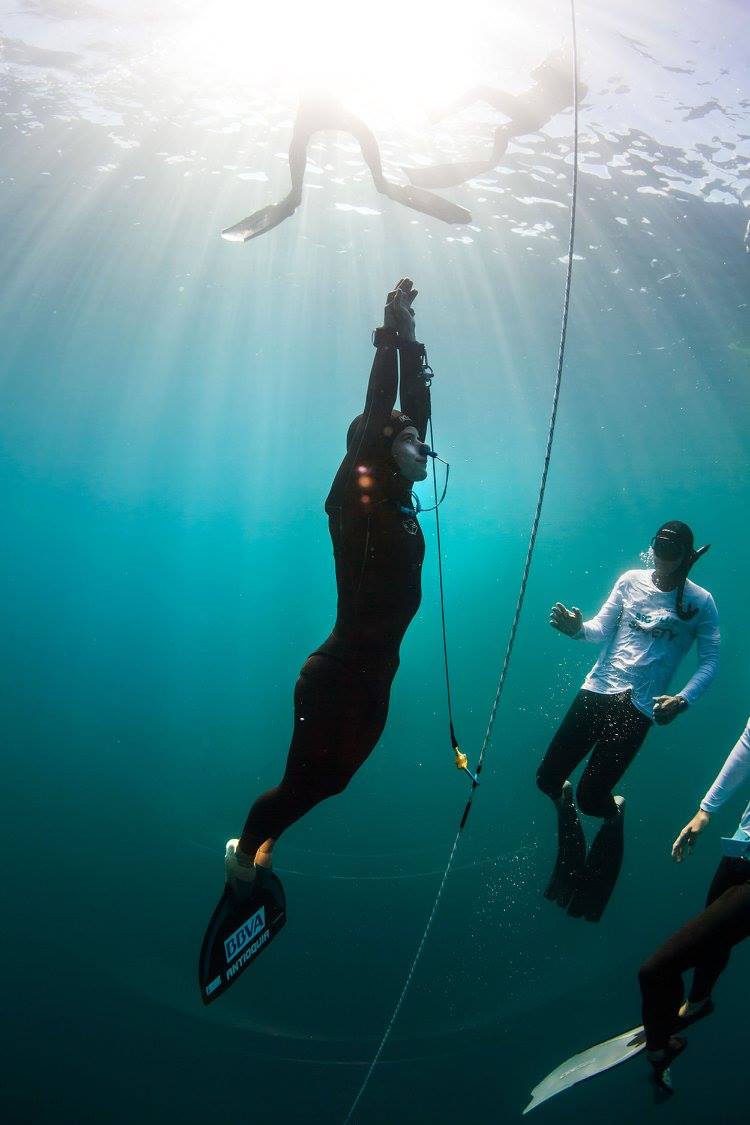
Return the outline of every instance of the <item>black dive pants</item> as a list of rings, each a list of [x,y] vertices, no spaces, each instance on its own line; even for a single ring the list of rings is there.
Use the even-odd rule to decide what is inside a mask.
[[[307,660],[296,683],[294,695],[294,728],[284,775],[279,785],[263,794],[251,808],[240,841],[241,850],[251,857],[267,839],[277,839],[282,832],[322,800],[343,791],[379,741],[387,718],[390,690],[390,677],[369,677],[351,670],[335,658],[315,653]]]
[[[593,751],[579,782],[577,793],[578,806],[584,814],[605,818],[613,816],[617,811],[612,791],[635,757],[652,724],[632,703],[629,692],[609,695],[582,689],[576,697],[552,740],[537,773],[537,783],[542,792],[554,799],[560,798],[563,784],[589,752]]]
[[[750,935],[750,860],[723,857],[719,865],[709,890],[705,909],[669,938],[640,968],[639,979],[642,995],[643,1022],[646,1030],[648,1050],[659,1050],[666,1046],[677,1025],[679,1009],[684,997],[682,974],[690,969],[695,969],[689,999],[695,1002],[709,998],[719,976],[727,966],[732,948]]]

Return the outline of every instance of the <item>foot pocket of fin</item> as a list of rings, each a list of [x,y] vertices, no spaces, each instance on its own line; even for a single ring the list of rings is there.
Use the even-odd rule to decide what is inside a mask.
[[[652,1078],[657,1096],[657,1100],[661,1101],[664,1097],[670,1097],[674,1091],[671,1076],[671,1063],[687,1048],[687,1041],[679,1036],[674,1036],[670,1039],[665,1058],[658,1063],[651,1061],[652,1073]]]

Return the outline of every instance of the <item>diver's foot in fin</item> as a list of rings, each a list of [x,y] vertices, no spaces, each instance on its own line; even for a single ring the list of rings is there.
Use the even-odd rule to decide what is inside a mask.
[[[424,189],[410,185],[398,185],[385,181],[378,186],[378,190],[393,200],[407,207],[450,224],[465,224],[471,222],[471,213],[467,210]]]
[[[256,868],[261,868],[267,871],[271,871],[273,856],[272,854],[275,841],[273,838],[269,838],[260,846],[256,852],[254,860],[254,864]]]
[[[225,882],[235,896],[239,898],[248,897],[252,892],[256,879],[256,868],[251,858],[238,849],[239,839],[232,839],[227,841],[225,853]]]
[[[292,214],[295,208],[279,204],[271,204],[261,209],[221,232],[221,238],[231,242],[245,242],[267,232],[277,226]]]
[[[677,1023],[680,1028],[684,1028],[708,1016],[714,1012],[715,1006],[711,997],[699,1001],[693,1002],[688,1000],[684,1002],[679,1011],[678,1019]]]
[[[573,798],[573,791],[570,782],[566,781],[563,785],[561,797],[557,803],[558,817],[558,852],[554,869],[544,894],[547,899],[556,903],[563,908],[567,908],[579,884],[585,866],[586,854],[586,843]]]
[[[592,922],[599,922],[611,897],[621,869],[624,849],[624,797],[616,796],[614,800],[618,810],[616,815],[604,821],[597,834],[591,847],[581,881],[568,907],[568,913],[573,917],[583,918]]]
[[[413,185],[422,188],[448,188],[462,185],[476,177],[487,173],[495,167],[495,161],[480,161],[418,167],[404,167],[403,171]]]
[[[679,1036],[672,1036],[666,1047],[658,1051],[647,1051],[647,1056],[652,1069],[652,1080],[660,1093],[669,1095],[673,1093],[670,1070],[671,1064],[685,1049],[688,1041]]]
[[[284,926],[286,919],[286,902],[283,887],[277,876],[260,867],[255,869],[252,880],[243,884],[238,880],[239,894],[234,893],[231,886],[227,884],[209,922],[200,952],[199,963],[199,986],[204,1004],[212,1003],[236,981],[242,973],[270,944]]]

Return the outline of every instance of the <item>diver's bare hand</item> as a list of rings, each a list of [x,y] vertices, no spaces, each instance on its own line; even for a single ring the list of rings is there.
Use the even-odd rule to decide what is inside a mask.
[[[550,624],[556,629],[567,635],[572,637],[579,633],[582,626],[582,613],[577,607],[573,607],[572,610],[568,610],[562,603],[558,602],[552,608],[550,615]]]
[[[686,700],[680,695],[673,696],[665,695],[653,697],[653,714],[654,722],[658,725],[666,725],[672,722],[682,710],[686,709],[688,705]]]
[[[710,821],[710,814],[700,809],[694,817],[682,830],[672,846],[672,858],[677,863],[682,862],[686,855],[691,854],[695,838],[700,834]]]
[[[413,303],[418,293],[410,279],[405,278],[400,280],[391,292],[387,296],[384,314],[384,326],[395,330],[402,341],[415,342],[415,332]]]

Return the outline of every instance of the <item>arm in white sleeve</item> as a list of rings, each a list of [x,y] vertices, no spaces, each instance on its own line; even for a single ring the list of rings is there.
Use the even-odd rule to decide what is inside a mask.
[[[596,616],[589,621],[583,623],[575,638],[589,642],[600,643],[611,636],[615,631],[619,623],[623,608],[623,598],[622,589],[623,577],[620,577],[615,585],[606,601]]]
[[[713,598],[709,596],[696,632],[698,659],[698,668],[685,686],[679,693],[690,705],[705,691],[715,676],[719,662],[720,634],[718,614]]]
[[[720,808],[742,784],[750,775],[750,720],[710,789],[700,804],[700,808],[705,811],[711,813]]]

